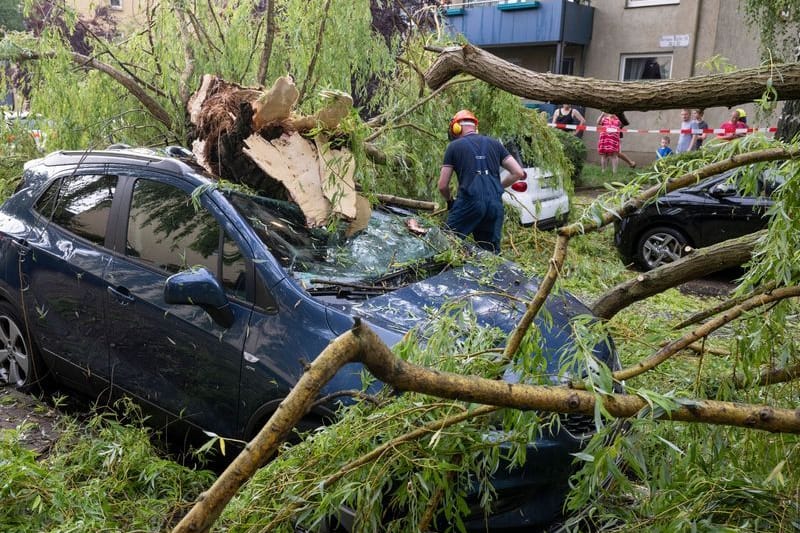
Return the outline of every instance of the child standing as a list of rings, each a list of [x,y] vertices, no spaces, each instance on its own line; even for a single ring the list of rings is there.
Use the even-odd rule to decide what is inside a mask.
[[[673,152],[669,145],[670,143],[670,136],[662,136],[660,143],[660,147],[657,151],[657,159],[661,159],[673,153]]]

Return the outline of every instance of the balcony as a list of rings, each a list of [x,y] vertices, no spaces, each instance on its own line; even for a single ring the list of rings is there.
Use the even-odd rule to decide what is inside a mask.
[[[523,0],[505,2],[473,0],[462,2],[452,2],[443,12],[452,31],[463,34],[471,43],[482,47],[536,45],[552,44],[562,42],[567,44],[588,45],[591,40],[594,7],[567,0],[541,0],[537,1]]]

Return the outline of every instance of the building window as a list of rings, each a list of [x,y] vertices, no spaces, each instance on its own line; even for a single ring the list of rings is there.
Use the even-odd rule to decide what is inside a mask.
[[[621,57],[620,70],[620,81],[648,80],[667,79],[671,78],[672,56],[666,54],[656,55],[641,54],[637,55],[629,55]]]
[[[561,69],[556,71],[556,58],[551,56],[550,61],[550,72],[557,74],[570,75],[574,75],[575,65],[575,57],[566,57],[562,58]]]
[[[109,4],[111,9],[118,10],[122,10],[123,8],[123,0],[109,0]]]
[[[644,7],[665,5],[678,4],[680,3],[680,0],[627,0],[626,7],[632,8],[639,7]]]

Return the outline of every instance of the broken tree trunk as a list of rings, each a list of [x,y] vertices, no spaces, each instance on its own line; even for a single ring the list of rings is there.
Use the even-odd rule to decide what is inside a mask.
[[[761,98],[767,86],[772,84],[779,100],[800,99],[800,64],[796,63],[767,65],[763,67],[738,70],[733,73],[707,75],[678,80],[655,80],[644,82],[625,82],[534,72],[515,65],[472,45],[445,48],[424,76],[429,88],[436,89],[458,74],[468,74],[515,95],[537,100],[576,103],[614,113],[629,111],[645,111],[697,107],[734,106]]]
[[[690,254],[678,260],[637,276],[615,286],[601,295],[591,308],[593,313],[600,318],[609,319],[625,307],[688,281],[729,268],[741,265],[750,259],[756,244],[766,231],[764,231],[725,241],[706,248],[696,249]]]
[[[552,412],[594,414],[596,401],[602,401],[604,409],[613,416],[623,418],[636,415],[650,406],[646,400],[636,395],[614,394],[598,396],[593,393],[564,387],[526,385],[431,370],[411,364],[397,357],[369,327],[357,321],[353,329],[339,336],[315,359],[289,394],[258,434],[222,473],[209,490],[203,493],[189,512],[174,529],[172,533],[207,532],[238,490],[275,452],[309,408],[324,385],[347,363],[362,362],[374,376],[399,391],[412,391],[450,399],[520,409],[538,409]],[[795,410],[708,400],[682,400],[675,409],[658,416],[659,419],[738,426],[777,432],[800,433],[800,417]]]
[[[366,204],[357,200],[355,184],[355,163],[352,153],[345,147],[336,144],[324,131],[334,131],[352,108],[352,99],[344,93],[326,91],[323,96],[329,104],[312,116],[296,114],[295,108],[298,98],[298,91],[290,77],[280,77],[267,92],[256,88],[245,88],[206,74],[199,90],[190,99],[187,108],[197,136],[193,149],[201,163],[214,173],[225,179],[252,187],[269,197],[293,201],[304,213],[308,227],[325,226],[334,216],[348,221],[368,219],[362,212]],[[312,130],[316,131],[312,139],[305,136]]]

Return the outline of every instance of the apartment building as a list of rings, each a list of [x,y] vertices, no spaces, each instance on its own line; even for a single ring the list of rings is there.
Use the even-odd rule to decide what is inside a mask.
[[[761,65],[758,34],[745,24],[738,0],[493,0],[469,0],[460,3],[451,1],[444,10],[450,30],[463,34],[471,42],[515,64],[534,71],[559,73],[611,80],[632,81],[651,79],[682,79],[711,72],[709,65],[722,58],[739,69]],[[659,111],[626,113],[632,129],[680,128],[680,110]],[[623,138],[623,149],[626,154],[643,163],[654,159],[660,134],[629,134]],[[752,126],[775,126],[776,116],[759,117],[751,105],[743,105]],[[706,109],[705,119],[712,128],[727,120],[730,110],[726,108]],[[596,134],[588,131],[584,137],[591,161],[596,157]],[[587,109],[587,124],[594,125],[600,110]],[[672,147],[677,143],[677,135],[672,135]]]
[[[78,13],[92,13],[99,7],[108,7],[111,15],[120,27],[124,28],[128,25],[134,27],[144,23],[144,14],[147,7],[148,0],[68,0]]]

